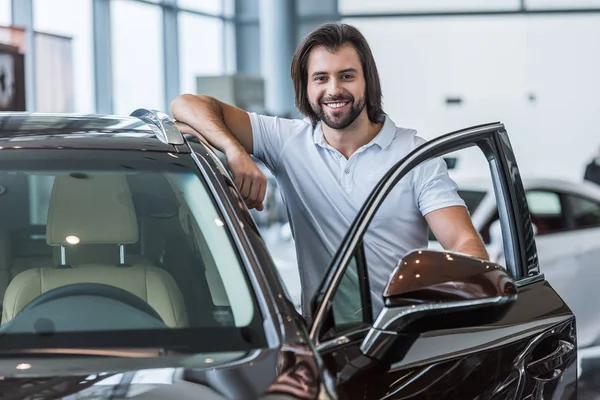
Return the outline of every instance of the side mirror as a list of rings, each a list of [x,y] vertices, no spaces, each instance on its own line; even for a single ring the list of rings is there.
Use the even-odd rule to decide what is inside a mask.
[[[427,250],[421,250],[410,253],[402,259],[393,272],[383,294],[385,306],[361,346],[362,354],[381,361],[400,333],[420,333],[431,330],[481,324],[480,314],[488,318],[494,315],[493,311],[504,312],[517,296],[517,289],[513,280],[502,266],[485,260],[450,252]],[[448,318],[443,318],[446,314],[466,313],[464,316],[452,315]]]

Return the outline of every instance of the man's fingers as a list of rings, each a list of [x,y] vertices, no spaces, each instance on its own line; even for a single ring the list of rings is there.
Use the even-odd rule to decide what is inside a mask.
[[[252,182],[246,177],[244,177],[239,188],[241,194],[245,201],[248,199],[251,187]]]
[[[258,202],[260,203],[259,206],[261,206],[261,210],[259,210],[260,212],[264,208],[263,203],[265,198],[267,185],[266,182],[265,183],[261,183],[258,194],[257,201]],[[258,210],[258,205],[257,207]]]
[[[250,189],[249,198],[250,201],[254,207],[258,205],[262,201],[259,197],[260,189],[261,191],[261,186],[260,182],[256,181],[253,181]]]

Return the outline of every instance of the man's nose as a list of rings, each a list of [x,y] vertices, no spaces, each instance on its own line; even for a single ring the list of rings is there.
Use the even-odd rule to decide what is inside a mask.
[[[328,90],[329,94],[332,95],[340,94],[342,91],[342,87],[341,82],[337,79],[332,79],[329,81]]]

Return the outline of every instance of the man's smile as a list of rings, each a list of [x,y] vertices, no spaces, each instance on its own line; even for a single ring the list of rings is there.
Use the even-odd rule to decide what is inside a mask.
[[[330,109],[336,111],[340,111],[346,108],[350,103],[349,101],[339,101],[337,102],[332,102],[324,103],[324,105],[328,107]]]

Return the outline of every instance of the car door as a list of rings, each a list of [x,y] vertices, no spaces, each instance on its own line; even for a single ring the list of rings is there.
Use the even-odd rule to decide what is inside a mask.
[[[335,377],[341,398],[382,399],[551,399],[576,398],[577,377],[575,320],[571,311],[540,273],[530,217],[518,167],[504,126],[498,122],[450,133],[425,143],[396,164],[378,183],[359,212],[342,242],[314,299],[310,335],[330,372]],[[375,214],[394,186],[414,168],[424,162],[451,152],[476,146],[483,152],[488,162],[497,199],[506,256],[506,269],[487,261],[443,251],[421,250],[412,252],[399,261],[384,292],[385,306],[378,316],[372,314],[368,267],[363,246],[363,239]]]

